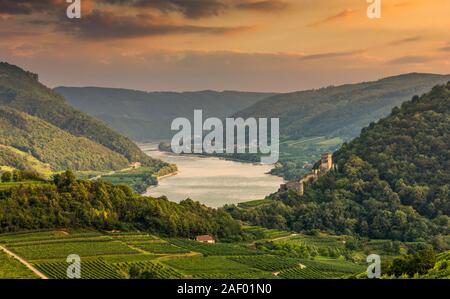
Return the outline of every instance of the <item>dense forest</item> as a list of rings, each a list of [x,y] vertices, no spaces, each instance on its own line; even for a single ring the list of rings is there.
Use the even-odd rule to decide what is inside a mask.
[[[130,188],[124,185],[115,185],[102,181],[91,181],[77,180],[70,171],[55,175],[53,181],[46,181],[29,172],[17,172],[12,173],[4,172],[0,186],[0,232],[57,228],[94,228],[100,230],[138,230],[147,231],[166,236],[193,237],[204,234],[210,234],[221,240],[234,240],[241,235],[241,227],[238,221],[234,220],[225,212],[212,209],[188,199],[178,204],[169,201],[165,198],[155,198],[145,197],[134,194]]]
[[[334,154],[334,161],[338,167],[336,171],[332,171],[321,177],[315,182],[307,185],[303,197],[294,191],[280,191],[272,196],[273,203],[264,207],[246,210],[231,206],[225,207],[235,218],[272,228],[287,228],[297,231],[305,231],[318,229],[340,234],[353,234],[375,238],[383,238],[410,241],[425,240],[441,234],[447,235],[449,231],[450,217],[450,82],[446,85],[434,87],[431,92],[420,97],[416,96],[411,100],[392,110],[391,115],[363,129],[360,136],[344,146]]]
[[[23,70],[16,66],[5,63],[0,63],[0,106],[4,106],[28,114],[64,131],[74,137],[89,139],[93,143],[97,143],[97,149],[101,146],[120,155],[129,162],[134,162],[138,161],[147,166],[151,166],[158,169],[167,165],[159,161],[152,159],[143,153],[132,141],[109,128],[107,125],[71,107],[66,101],[64,97],[39,83],[37,75]],[[84,144],[73,144],[73,146],[83,147],[87,142]],[[84,164],[82,169],[89,168],[90,164]],[[20,121],[13,124],[20,128]],[[26,148],[26,152],[34,150],[32,148]],[[96,165],[92,165],[91,169],[95,169]],[[45,130],[39,133],[45,135]],[[119,162],[110,161],[111,164]]]

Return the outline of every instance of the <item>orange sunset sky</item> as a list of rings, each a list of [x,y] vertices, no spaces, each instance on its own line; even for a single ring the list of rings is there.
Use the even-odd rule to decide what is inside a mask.
[[[42,82],[50,86],[92,86],[119,87],[146,90],[238,90],[283,92],[377,79],[387,76],[410,72],[450,73],[450,0],[382,0],[382,19],[369,19],[366,14],[368,4],[366,0],[98,0],[81,0],[83,10],[81,19],[67,19],[65,11],[68,5],[65,0],[0,0],[0,59],[38,73]]]

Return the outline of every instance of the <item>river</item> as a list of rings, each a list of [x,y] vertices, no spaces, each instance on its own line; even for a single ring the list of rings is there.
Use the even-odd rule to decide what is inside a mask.
[[[262,199],[266,196],[276,191],[283,182],[282,178],[267,174],[273,166],[269,165],[259,165],[225,160],[217,158],[179,155],[163,152],[157,150],[157,144],[140,144],[141,149],[150,156],[177,165],[179,170],[176,176],[169,176],[159,180],[159,186],[149,188],[145,194],[154,197],[167,196],[169,200],[178,202],[187,198],[198,201],[210,207],[216,208],[228,204],[235,204],[251,200]]]

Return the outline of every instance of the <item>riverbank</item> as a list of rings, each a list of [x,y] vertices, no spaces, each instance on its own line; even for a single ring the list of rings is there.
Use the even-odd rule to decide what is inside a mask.
[[[187,198],[197,200],[206,205],[215,208],[220,207],[226,204],[236,204],[252,200],[265,198],[268,195],[277,191],[280,185],[285,182],[282,178],[274,176],[268,174],[274,165],[265,165],[249,163],[241,161],[231,161],[223,158],[215,157],[209,157],[202,155],[176,155],[171,153],[159,151],[156,144],[141,144],[140,146],[143,151],[150,156],[178,166],[178,170],[176,174],[172,174],[159,179],[159,184],[147,189],[146,195],[157,197],[165,195],[171,200],[178,202]]]

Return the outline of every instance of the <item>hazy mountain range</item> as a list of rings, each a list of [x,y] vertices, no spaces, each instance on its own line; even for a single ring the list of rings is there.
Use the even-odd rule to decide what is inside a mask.
[[[212,91],[185,92],[181,93],[167,92],[147,92],[131,90],[89,87],[84,88],[68,87],[59,87],[54,90],[64,95],[73,106],[108,123],[113,128],[134,140],[170,139],[173,134],[170,129],[171,121],[178,117],[192,118],[194,109],[203,109],[205,117],[214,117],[223,118],[231,116],[242,117],[279,117],[281,124],[281,135],[290,138],[298,138],[312,136],[330,136],[348,139],[357,136],[362,128],[370,123],[388,115],[392,108],[408,100],[415,95],[420,95],[428,91],[435,85],[445,83],[450,80],[450,75],[441,75],[412,73],[382,79],[377,81],[326,87],[326,88],[281,94],[275,94],[229,91],[220,92]]]
[[[146,92],[133,90],[89,87],[83,88],[67,87],[59,87],[54,90],[64,95],[73,106],[87,113],[104,121],[116,130],[137,141],[144,141],[158,139],[169,139],[174,135],[170,128],[172,121],[178,117],[185,117],[192,120],[195,109],[203,109],[203,118],[213,117],[224,118],[244,109],[273,94],[269,93],[260,93],[229,91],[218,92],[212,91],[184,92],[180,93],[172,92]]]

